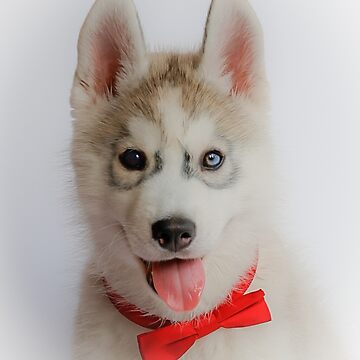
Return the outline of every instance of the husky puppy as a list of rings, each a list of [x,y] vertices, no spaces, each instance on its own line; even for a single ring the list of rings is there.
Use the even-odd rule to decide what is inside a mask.
[[[302,360],[344,360],[344,356],[339,354],[330,330],[317,307],[316,297],[310,289],[308,275],[302,272],[293,255],[283,244],[275,228],[272,177],[271,146],[267,132],[268,126],[266,116],[268,105],[262,31],[256,16],[246,0],[212,0],[202,46],[194,53],[148,53],[136,11],[131,0],[97,0],[83,25],[78,44],[78,63],[71,96],[74,120],[72,158],[76,176],[76,186],[92,246],[92,256],[85,271],[76,328],[74,358],[81,360],[101,360],[140,359],[136,336],[148,330],[123,317],[108,298],[104,284],[125,301],[145,313],[172,322],[182,322],[210,312],[225,301],[234,287],[256,261],[257,270],[249,291],[263,289],[272,315],[271,322],[252,327],[217,330],[196,342],[184,355],[183,359]]]

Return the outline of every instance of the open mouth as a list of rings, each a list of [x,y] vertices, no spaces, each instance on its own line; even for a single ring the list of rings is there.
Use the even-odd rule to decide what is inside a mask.
[[[141,259],[145,267],[146,276],[146,280],[147,280],[149,286],[156,292],[156,290],[154,286],[152,271],[152,262],[146,261]]]
[[[149,285],[166,304],[171,309],[177,312],[191,311],[198,305],[205,285],[205,274],[203,264],[201,259],[174,259],[169,261],[153,262],[142,260],[145,266],[146,278]]]

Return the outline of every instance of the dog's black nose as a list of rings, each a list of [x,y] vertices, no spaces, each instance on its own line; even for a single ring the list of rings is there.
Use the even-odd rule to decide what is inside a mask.
[[[152,235],[153,239],[157,241],[161,247],[170,251],[175,252],[179,251],[189,246],[195,236],[196,227],[194,223],[190,220],[179,218],[171,218],[158,221],[152,225]]]

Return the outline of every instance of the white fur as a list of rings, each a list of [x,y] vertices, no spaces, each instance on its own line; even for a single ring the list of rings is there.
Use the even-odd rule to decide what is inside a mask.
[[[263,47],[263,39],[261,26],[254,11],[249,4],[247,0],[224,0],[213,2],[212,9],[209,19],[207,40],[204,49],[204,56],[202,66],[206,75],[208,80],[213,82],[220,88],[227,92],[231,86],[231,82],[228,76],[223,76],[224,64],[224,59],[221,53],[224,43],[225,45],[234,34],[233,24],[240,19],[240,23],[243,23],[250,31],[253,44],[253,50],[256,55],[254,61],[252,70],[254,78],[257,83],[256,91],[250,95],[260,101],[264,101],[267,95],[267,91]]]
[[[255,84],[250,94],[234,94],[234,104],[239,120],[251,123],[251,134],[246,141],[236,140],[237,154],[241,161],[241,176],[231,188],[219,190],[206,186],[197,179],[185,179],[181,174],[183,149],[188,150],[196,160],[204,151],[214,146],[228,152],[227,145],[217,134],[215,115],[204,111],[190,121],[186,110],[182,108],[178,89],[165,90],[157,104],[162,116],[162,129],[145,119],[139,118],[130,119],[129,130],[136,145],[151,151],[161,148],[165,158],[162,173],[146,181],[139,191],[111,192],[103,182],[106,163],[101,157],[91,154],[79,154],[75,160],[89,164],[90,168],[79,193],[94,246],[93,256],[85,272],[76,333],[75,358],[79,360],[100,360],[139,359],[135,335],[146,331],[123,318],[103,294],[103,287],[93,279],[105,275],[113,288],[142,310],[176,321],[181,321],[211,310],[223,300],[232,287],[250,266],[259,250],[258,272],[251,289],[263,288],[274,320],[270,323],[245,329],[220,330],[198,341],[185,355],[184,359],[305,360],[344,360],[319,310],[319,305],[308,284],[308,276],[303,274],[292,253],[284,247],[275,229],[272,185],[271,146],[267,136],[265,120],[266,109],[265,92],[266,86],[262,50],[261,28],[246,0],[216,0],[210,17],[207,43],[200,74],[223,91],[230,91],[230,78],[222,76],[223,59],[219,50],[227,38],[226,25],[238,14],[242,14],[252,35],[256,60],[252,68]],[[176,313],[170,310],[148,286],[138,257],[154,261],[170,259],[171,255],[157,245],[149,235],[149,224],[164,217],[179,214],[192,219],[197,224],[197,237],[191,246],[178,255],[184,258],[202,257],[206,273],[206,285],[199,306],[191,313]],[[92,10],[80,35],[78,75],[86,77],[90,66],[88,45],[92,34],[105,14],[115,12],[128,22],[137,52],[134,68],[138,75],[145,72],[147,59],[133,5],[127,0],[98,0]],[[76,120],[75,130],[79,131],[95,118],[93,112],[101,112],[107,101],[105,97],[93,103],[86,92],[75,83],[72,96]],[[134,84],[138,80],[130,74],[126,79],[126,84]],[[222,171],[228,171],[226,162]]]
[[[139,26],[135,7],[132,1],[122,0],[105,0],[101,1],[96,1],[88,15],[83,25],[79,36],[78,47],[78,63],[77,72],[72,90],[71,103],[74,109],[80,108],[86,105],[89,106],[95,102],[93,100],[96,96],[94,91],[85,91],[83,87],[75,80],[80,78],[90,85],[90,90],[94,81],[91,76],[94,72],[91,53],[92,52],[93,38],[94,34],[98,31],[104,20],[108,21],[109,16],[112,16],[111,21],[125,22],[131,36],[130,40],[133,44],[134,54],[133,61],[125,64],[127,77],[120,79],[123,81],[118,81],[118,88],[122,87],[126,88],[136,81],[146,70],[147,64],[147,59],[145,46],[141,28]],[[96,105],[99,106],[103,99],[97,99]],[[114,38],[116,43],[116,36]]]

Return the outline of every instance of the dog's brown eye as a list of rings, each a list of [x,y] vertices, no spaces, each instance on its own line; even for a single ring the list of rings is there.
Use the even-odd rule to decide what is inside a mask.
[[[221,152],[216,150],[213,150],[206,153],[203,159],[203,161],[202,165],[204,169],[209,170],[215,170],[219,169],[222,165],[224,160],[224,156]]]
[[[127,169],[133,171],[141,171],[145,169],[146,165],[146,161],[147,161],[145,153],[141,151],[133,149],[127,149],[125,152],[119,155],[119,160],[122,165]]]

